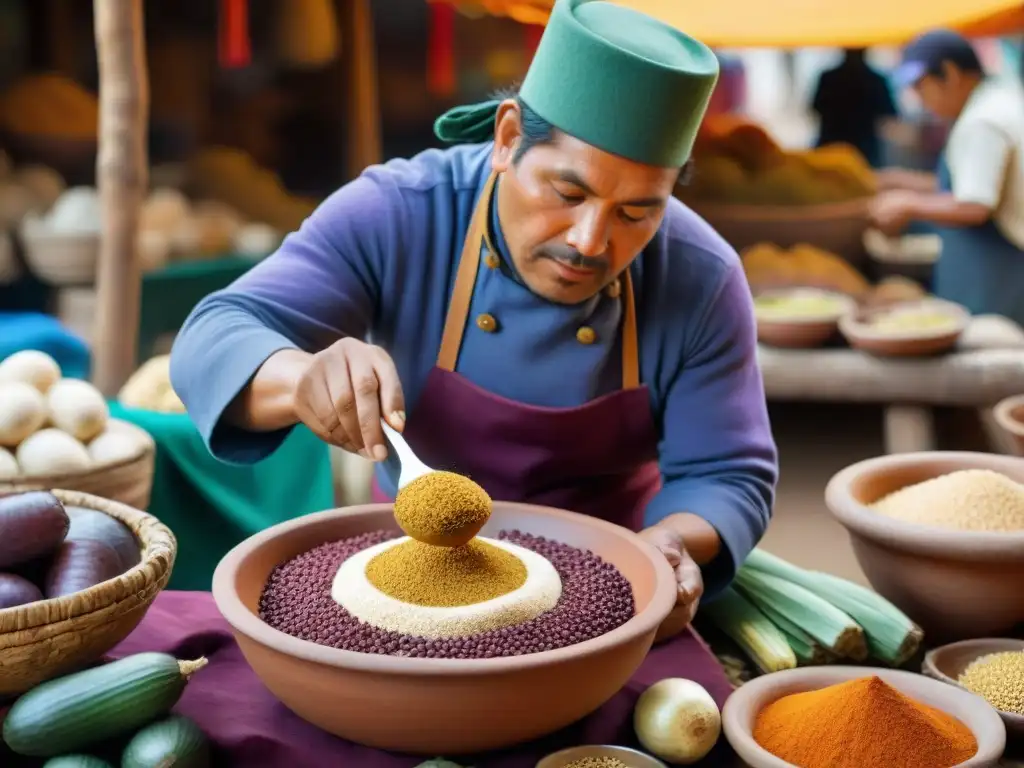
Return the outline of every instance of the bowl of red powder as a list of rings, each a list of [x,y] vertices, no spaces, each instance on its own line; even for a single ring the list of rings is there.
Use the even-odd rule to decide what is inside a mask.
[[[934,451],[888,455],[858,462],[837,473],[827,485],[825,498],[828,509],[848,531],[856,558],[872,587],[920,625],[930,646],[954,640],[1003,635],[1024,619],[1024,466],[1022,458],[987,453]]]
[[[730,696],[722,712],[725,737],[745,763],[753,768],[960,768],[984,768],[998,764],[1006,745],[1005,727],[997,712],[979,696],[930,678],[905,671],[846,666],[801,668],[770,674],[743,685]]]
[[[562,583],[556,605],[524,623],[453,637],[423,637],[385,629],[350,615],[338,600],[336,578],[344,562],[402,535],[389,504],[364,505],[312,514],[271,527],[242,542],[224,557],[213,576],[213,595],[250,665],[271,692],[298,716],[330,733],[372,747],[414,754],[465,754],[503,748],[552,733],[593,712],[618,692],[644,660],[659,626],[674,606],[676,591],[673,572],[662,555],[627,529],[594,518],[545,507],[497,502],[480,536],[516,551],[528,550],[554,567]]]

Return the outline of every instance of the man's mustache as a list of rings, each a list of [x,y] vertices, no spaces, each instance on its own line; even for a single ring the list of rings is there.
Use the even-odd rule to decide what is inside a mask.
[[[538,250],[538,257],[560,262],[572,268],[599,271],[607,270],[608,260],[602,256],[596,257],[588,257],[581,254],[574,248],[568,247],[546,246]]]

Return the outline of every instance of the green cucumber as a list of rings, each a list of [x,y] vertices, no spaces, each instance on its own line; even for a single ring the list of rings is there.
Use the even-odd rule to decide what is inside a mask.
[[[93,756],[80,754],[70,754],[52,758],[43,765],[43,768],[113,768],[107,761]]]
[[[211,763],[209,742],[203,731],[191,720],[182,716],[173,716],[147,726],[138,732],[127,745],[121,759],[121,768],[209,768]]]
[[[141,653],[43,683],[20,697],[10,709],[3,723],[3,739],[11,750],[24,756],[50,757],[85,749],[92,745],[130,732],[168,713],[183,693],[188,677],[207,663],[205,658],[194,661],[181,661],[165,653]]]

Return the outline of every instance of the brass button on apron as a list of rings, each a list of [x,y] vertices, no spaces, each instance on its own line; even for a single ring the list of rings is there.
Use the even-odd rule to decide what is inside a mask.
[[[496,331],[498,326],[496,318],[492,315],[487,313],[482,313],[476,319],[476,324],[478,328],[488,333],[492,333]]]
[[[497,269],[500,265],[500,261],[497,255],[492,252],[488,252],[484,258],[484,262],[487,267],[491,269]]]
[[[605,292],[607,296],[614,299],[619,297],[621,293],[621,287],[620,282],[621,281],[617,280],[612,283],[606,287]]]
[[[587,345],[592,344],[596,341],[596,334],[593,328],[584,325],[583,327],[579,328],[576,334],[576,337],[579,343]]]

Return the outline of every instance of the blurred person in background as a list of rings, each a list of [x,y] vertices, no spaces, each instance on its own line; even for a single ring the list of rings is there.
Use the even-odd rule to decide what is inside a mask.
[[[884,120],[897,118],[898,113],[886,78],[867,64],[864,49],[845,49],[843,61],[837,66],[821,73],[811,107],[820,119],[819,132],[816,147],[838,142],[850,144],[859,150],[873,167],[882,166],[882,147],[880,137],[880,126]]]
[[[1001,314],[1024,325],[1024,88],[1016,78],[1003,80],[987,77],[975,50],[967,40],[957,33],[942,30],[926,33],[908,45],[894,77],[902,87],[912,87],[927,110],[953,124],[935,177],[898,170],[880,172],[880,184],[885,190],[874,200],[871,213],[874,224],[889,235],[901,234],[911,222],[928,222],[940,235],[943,249],[935,269],[933,290],[936,296],[965,305],[971,312]]]

